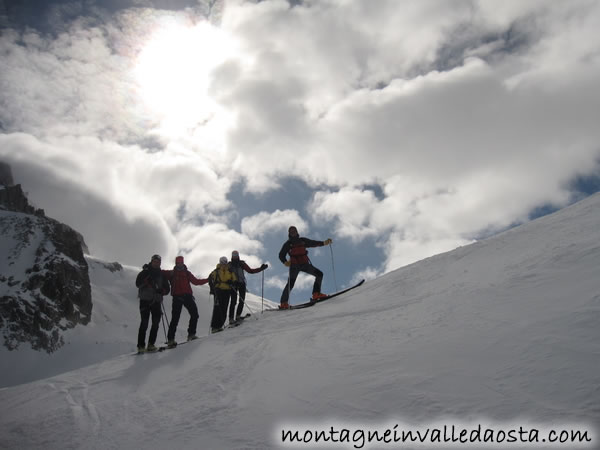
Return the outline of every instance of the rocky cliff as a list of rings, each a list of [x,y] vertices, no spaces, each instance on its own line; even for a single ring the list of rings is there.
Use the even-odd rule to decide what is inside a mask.
[[[45,216],[44,211],[31,206],[20,185],[0,185],[0,331],[3,337],[3,345],[12,350],[16,349],[22,344],[29,344],[33,349],[53,352],[64,344],[61,332],[79,325],[85,325],[90,321],[92,310],[91,290],[87,263],[83,255],[85,244],[80,234],[68,226]],[[3,167],[3,181],[12,180],[12,174]]]

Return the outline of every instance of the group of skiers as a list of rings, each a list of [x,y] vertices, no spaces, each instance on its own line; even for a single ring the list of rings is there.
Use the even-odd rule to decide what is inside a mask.
[[[242,312],[244,307],[246,292],[246,283],[245,272],[252,274],[261,272],[269,267],[266,263],[257,268],[250,268],[246,262],[240,259],[238,251],[233,251],[229,262],[225,256],[221,257],[216,267],[205,280],[197,278],[186,268],[183,256],[177,256],[172,270],[161,270],[161,255],[153,255],[149,264],[145,264],[136,278],[140,308],[141,321],[138,333],[138,352],[151,352],[159,350],[155,345],[162,314],[162,297],[171,293],[173,299],[172,306],[172,314],[167,335],[167,347],[176,347],[175,335],[183,306],[188,311],[190,318],[188,329],[188,340],[197,339],[196,330],[199,316],[191,285],[203,285],[208,283],[210,287],[210,294],[214,296],[214,301],[210,332],[222,331],[228,315],[231,326],[243,319]],[[279,254],[279,258],[283,264],[289,268],[289,278],[281,296],[280,309],[289,309],[289,296],[300,271],[315,276],[312,298],[316,300],[324,296],[321,292],[323,273],[312,265],[308,257],[307,248],[323,246],[331,244],[333,240],[317,241],[299,236],[296,227],[290,226],[288,230],[288,239],[283,245]],[[151,318],[151,325],[146,347],[146,333]]]

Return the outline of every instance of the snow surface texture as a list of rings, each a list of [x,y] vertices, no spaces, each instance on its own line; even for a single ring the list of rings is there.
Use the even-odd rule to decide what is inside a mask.
[[[299,423],[317,424],[326,429],[328,424],[364,424],[375,426],[397,420],[421,426],[436,420],[472,421],[485,420],[514,423],[577,424],[596,430],[600,421],[600,226],[600,195],[596,195],[566,209],[491,238],[394,271],[347,294],[303,310],[266,313],[237,327],[162,353],[139,356],[123,355],[73,372],[0,391],[0,441],[5,448],[200,448],[205,449],[276,448],[282,427]]]

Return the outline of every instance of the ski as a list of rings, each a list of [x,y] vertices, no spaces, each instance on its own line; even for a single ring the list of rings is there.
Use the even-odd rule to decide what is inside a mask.
[[[300,304],[294,305],[290,305],[290,309],[280,309],[282,308],[266,310],[269,311],[284,311],[297,309],[301,309],[314,306],[316,304],[343,294],[362,285],[366,281],[363,279],[356,284],[350,287],[326,296],[319,299],[315,300],[310,299],[308,302]]]
[[[136,355],[140,355],[157,353],[176,348],[180,346],[188,343],[193,341],[201,339],[200,337],[196,337],[195,339],[191,339],[184,341],[180,342],[176,342],[174,346],[165,345],[157,347],[156,350],[150,351],[139,351],[133,354]]]
[[[362,285],[365,281],[363,278],[361,281],[360,281],[356,284],[350,287],[332,294],[330,294],[324,297],[314,300],[310,299],[309,302],[316,303],[322,302],[345,293]]]
[[[234,328],[240,326],[245,319],[251,316],[250,315],[249,313],[248,313],[243,316],[237,317],[239,318],[234,321],[229,323],[226,327],[227,328]]]

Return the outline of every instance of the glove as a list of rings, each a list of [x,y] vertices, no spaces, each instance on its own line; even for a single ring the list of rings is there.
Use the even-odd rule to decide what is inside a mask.
[[[263,264],[262,263],[261,268],[263,271],[268,268],[268,264]]]
[[[290,261],[285,261],[284,264],[286,267],[290,267],[291,263]]]
[[[332,239],[328,238],[329,239],[326,239],[323,243],[324,246],[329,245],[332,243]]]

